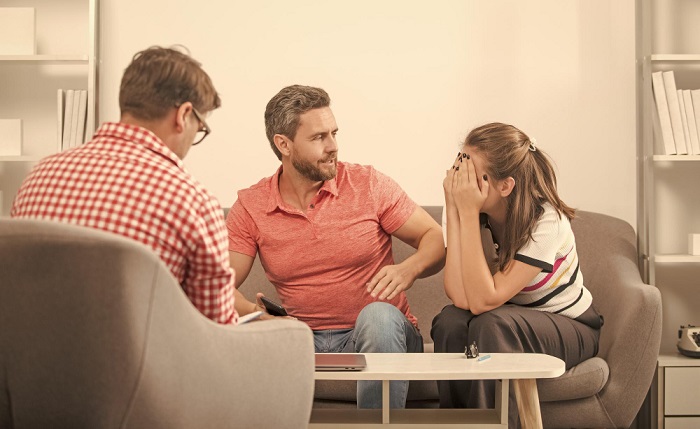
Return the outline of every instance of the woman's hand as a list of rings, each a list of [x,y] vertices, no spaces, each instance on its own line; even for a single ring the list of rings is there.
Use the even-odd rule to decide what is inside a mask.
[[[453,187],[454,174],[457,168],[461,165],[462,154],[461,150],[452,165],[451,169],[446,170],[446,176],[443,182],[443,186],[445,197],[446,207],[449,209],[455,209],[453,194],[452,195]]]
[[[477,176],[474,164],[468,154],[462,154],[451,170],[448,170],[446,177],[443,183],[445,189],[446,203],[449,196],[460,215],[474,215],[478,216],[488,195],[489,185],[487,179],[480,180]]]

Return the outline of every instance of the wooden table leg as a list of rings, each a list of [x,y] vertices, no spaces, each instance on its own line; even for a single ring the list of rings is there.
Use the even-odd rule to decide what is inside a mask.
[[[390,380],[383,380],[382,383],[382,424],[389,424],[390,416]]]
[[[495,380],[496,389],[495,390],[495,409],[499,417],[500,424],[504,425],[508,425],[508,408],[509,404],[508,400],[509,396],[509,388],[510,380]]]
[[[536,379],[522,379],[520,380],[513,380],[517,405],[519,413],[521,426],[524,429],[543,429]]]

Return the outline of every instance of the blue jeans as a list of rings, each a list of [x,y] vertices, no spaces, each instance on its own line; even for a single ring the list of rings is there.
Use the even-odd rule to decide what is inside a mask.
[[[318,353],[417,353],[423,352],[423,339],[417,328],[393,305],[383,302],[375,302],[366,306],[357,317],[354,329],[338,329],[313,331],[315,350]],[[357,388],[357,408],[381,408],[382,400],[382,392],[381,381],[358,381]],[[408,387],[408,381],[391,381],[390,386],[390,408],[405,408]]]

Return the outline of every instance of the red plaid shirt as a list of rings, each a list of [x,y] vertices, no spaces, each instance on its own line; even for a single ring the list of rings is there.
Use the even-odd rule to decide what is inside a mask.
[[[120,123],[104,123],[91,141],[75,149],[48,157],[35,166],[23,183],[14,201],[11,213],[11,217],[55,220],[100,229],[136,240],[152,248],[167,265],[192,302],[205,316],[219,323],[236,323],[237,317],[234,307],[234,274],[229,264],[226,229],[221,208],[217,200],[185,170],[182,160],[147,129]]]

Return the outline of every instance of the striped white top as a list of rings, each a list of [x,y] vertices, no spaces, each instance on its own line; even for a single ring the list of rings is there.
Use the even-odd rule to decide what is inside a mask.
[[[543,213],[533,229],[532,239],[516,252],[514,259],[543,269],[525,288],[512,298],[509,302],[542,311],[560,314],[571,318],[575,318],[581,315],[588,309],[592,302],[592,296],[584,284],[583,276],[580,270],[574,235],[568,217],[559,215],[551,205],[545,204]]]

